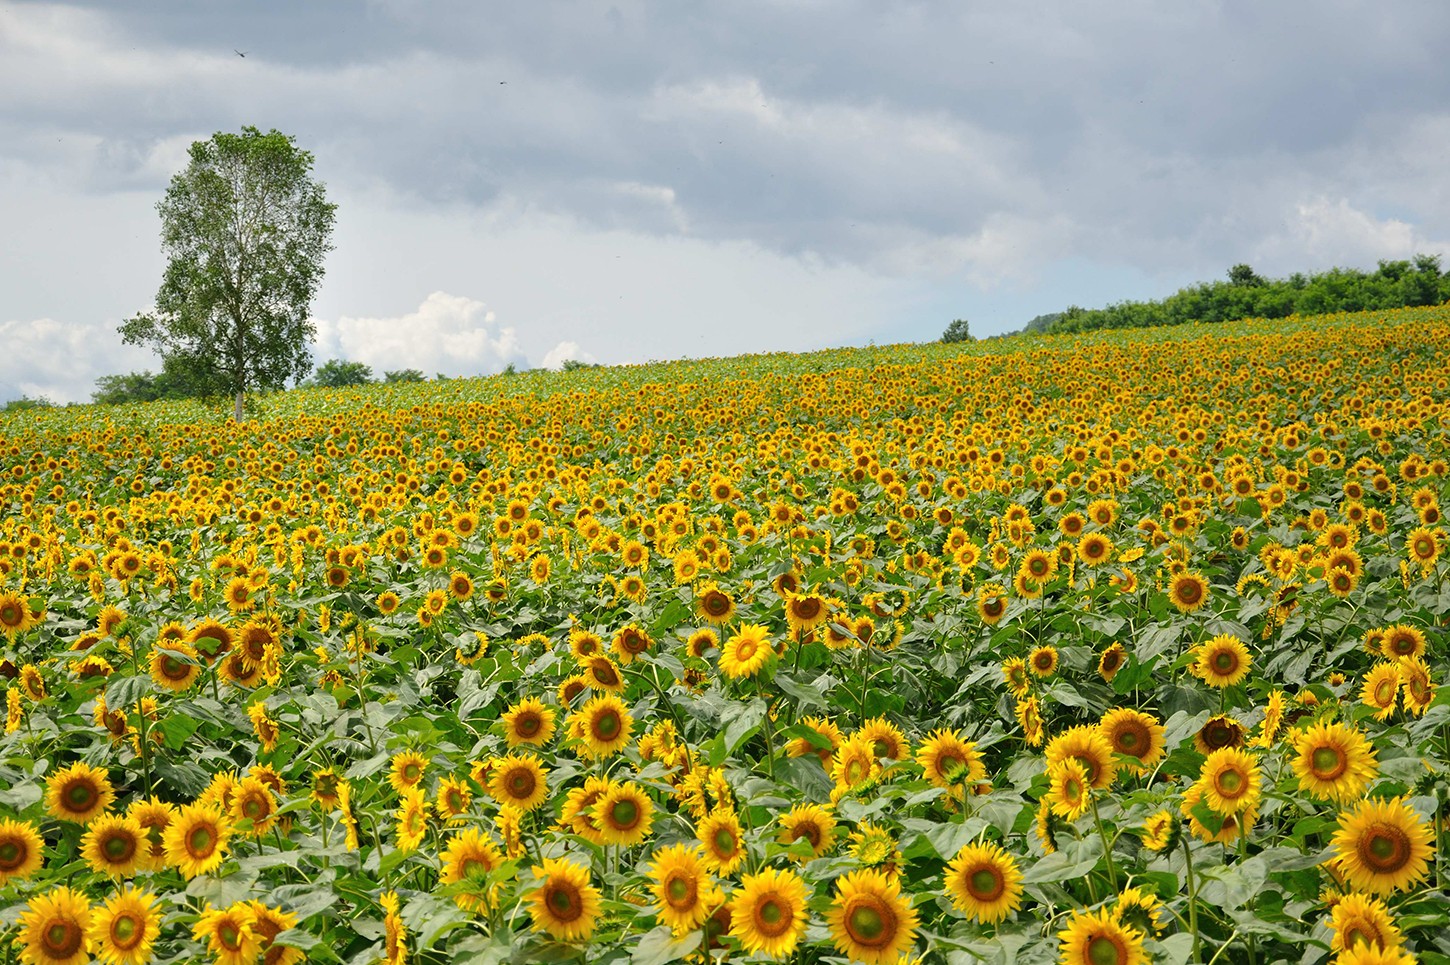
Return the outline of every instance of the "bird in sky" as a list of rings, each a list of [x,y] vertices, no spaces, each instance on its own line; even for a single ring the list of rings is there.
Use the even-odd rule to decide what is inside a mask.
[[[241,51],[234,48],[234,52],[240,57],[245,58],[247,54]]]

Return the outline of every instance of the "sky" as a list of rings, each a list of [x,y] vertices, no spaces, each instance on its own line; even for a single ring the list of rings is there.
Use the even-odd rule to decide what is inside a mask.
[[[980,336],[1018,330],[1036,314],[1164,295],[1245,261],[1267,276],[1450,251],[1450,71],[1444,70],[1450,3],[1126,1],[1001,3],[784,0],[499,3],[480,0],[120,0],[61,3],[0,1],[0,347],[0,397],[86,401],[100,375],[160,367],[149,350],[122,345],[116,326],[152,305],[164,266],[156,206],[194,141],[249,125],[286,132],[315,157],[314,172],[339,210],[325,277],[314,304],[315,356],[454,376],[589,360],[607,364],[932,340],[956,317]]]

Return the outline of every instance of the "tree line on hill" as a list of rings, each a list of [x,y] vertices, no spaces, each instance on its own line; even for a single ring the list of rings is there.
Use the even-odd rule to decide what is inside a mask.
[[[1450,301],[1450,272],[1442,271],[1439,255],[1418,254],[1411,260],[1380,260],[1375,272],[1339,267],[1315,274],[1294,273],[1283,279],[1265,279],[1245,263],[1231,267],[1227,280],[1196,284],[1158,301],[1122,301],[1097,310],[1072,306],[1059,313],[1037,316],[1025,326],[1025,332],[1072,333],[1103,329],[1148,327],[1200,322],[1219,322],[1250,318],[1273,318],[1432,305]]]

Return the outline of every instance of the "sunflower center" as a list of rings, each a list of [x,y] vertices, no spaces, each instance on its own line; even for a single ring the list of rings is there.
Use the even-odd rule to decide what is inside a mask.
[[[969,889],[973,897],[979,901],[987,902],[997,899],[1003,892],[1005,885],[1003,878],[998,872],[990,868],[980,868],[969,875]]]
[[[634,801],[628,800],[621,800],[614,803],[610,810],[610,822],[617,829],[628,829],[634,827],[640,819],[640,809]]]
[[[717,855],[724,857],[732,856],[737,851],[737,842],[732,830],[723,827],[715,831],[712,840]]]
[[[241,943],[241,935],[240,930],[234,923],[228,922],[220,925],[216,933],[219,943],[229,951],[239,951]]]
[[[577,890],[570,884],[563,882],[553,882],[549,887],[547,893],[547,904],[553,915],[557,920],[567,922],[572,921],[580,917],[584,911]]]
[[[1334,780],[1344,773],[1348,765],[1346,757],[1337,750],[1330,747],[1320,747],[1313,750],[1311,757],[1311,770],[1315,778],[1322,780]]]
[[[106,858],[114,862],[122,862],[132,857],[136,850],[136,841],[128,835],[114,835],[106,839],[102,845],[102,850]]]
[[[600,716],[595,722],[594,730],[597,735],[605,739],[611,739],[618,734],[620,727],[620,721],[614,713],[610,712]]]
[[[191,830],[187,838],[187,849],[190,856],[194,857],[204,857],[208,855],[215,849],[216,839],[212,829],[206,826],[200,826]]]
[[[1394,701],[1397,688],[1397,681],[1385,679],[1377,683],[1374,690],[1374,697],[1376,702],[1380,705],[1386,707],[1390,706]]]
[[[1357,920],[1347,925],[1343,930],[1344,938],[1344,945],[1346,949],[1351,949],[1361,944],[1376,946],[1380,945],[1377,930],[1366,928],[1365,923]]]
[[[268,810],[264,802],[256,798],[249,798],[244,803],[242,807],[242,812],[245,817],[255,821],[266,815]]]
[[[1232,652],[1226,651],[1221,651],[1213,657],[1213,664],[1214,668],[1218,673],[1226,675],[1237,669],[1238,659]]]
[[[113,919],[109,931],[111,942],[123,950],[129,950],[139,943],[142,930],[140,924],[135,917],[129,914],[124,913]]]
[[[857,943],[870,946],[877,946],[883,944],[891,938],[889,911],[875,902],[871,904],[864,904],[853,908],[846,918],[846,929]]]
[[[0,842],[0,870],[7,871],[20,865],[24,852],[20,844],[14,841]]]
[[[161,662],[161,668],[163,675],[171,679],[178,679],[185,676],[187,665],[174,657],[164,656]]]
[[[767,896],[756,908],[756,925],[758,930],[770,937],[775,937],[785,932],[790,927],[790,917],[788,908],[776,896]]]
[[[813,824],[805,824],[798,827],[796,830],[794,839],[805,838],[814,849],[819,847],[822,835],[819,827]]]
[[[1381,874],[1388,874],[1396,872],[1405,867],[1410,858],[1410,842],[1407,835],[1399,828],[1385,825],[1376,825],[1362,839],[1358,850],[1361,860],[1375,872]]]
[[[1117,733],[1116,748],[1119,752],[1135,756],[1134,751],[1141,745],[1142,737],[1135,729],[1126,729]]]
[[[1218,791],[1225,796],[1237,796],[1245,785],[1244,774],[1236,770],[1228,769],[1219,774],[1216,781]]]
[[[55,959],[64,959],[77,954],[82,944],[83,934],[78,922],[67,919],[59,919],[48,923],[43,936],[43,944],[47,953]]]
[[[757,650],[757,644],[752,640],[742,640],[737,647],[736,659],[740,662],[748,661],[753,657]]]
[[[696,890],[693,880],[681,873],[675,873],[669,879],[665,887],[668,903],[677,910],[689,909],[695,904]]]
[[[1127,961],[1124,949],[1120,948],[1119,944],[1109,937],[1103,936],[1094,936],[1086,945],[1086,957],[1090,965],[1119,965]]]
[[[530,713],[520,715],[515,722],[515,729],[520,736],[531,737],[537,734],[542,728],[542,721],[538,715]]]
[[[532,795],[535,789],[535,780],[530,772],[522,770],[511,772],[508,779],[508,787],[510,792],[514,797],[522,799],[527,798]]]
[[[416,783],[421,777],[421,771],[417,764],[410,762],[403,767],[401,775],[404,781],[410,784]]]
[[[67,804],[75,810],[80,811],[87,810],[96,804],[97,794],[96,789],[86,783],[73,783],[65,789],[64,797]]]

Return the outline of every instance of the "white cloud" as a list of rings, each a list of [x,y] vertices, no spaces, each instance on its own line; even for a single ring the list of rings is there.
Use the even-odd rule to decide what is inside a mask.
[[[1297,203],[1279,232],[1268,237],[1259,245],[1258,255],[1276,264],[1295,264],[1319,270],[1333,265],[1367,267],[1381,259],[1404,259],[1418,253],[1442,253],[1450,251],[1450,244],[1432,239],[1411,223],[1395,218],[1378,218],[1352,205],[1347,198],[1333,199],[1321,196]]]
[[[411,368],[453,376],[492,374],[503,370],[508,364],[528,364],[513,327],[497,325],[494,313],[478,300],[436,291],[426,297],[418,309],[398,317],[341,317],[336,320],[316,319],[317,339],[314,353],[319,362],[334,358],[366,363],[379,377],[384,371]]]
[[[31,320],[10,320],[0,323],[0,344],[6,348],[0,355],[0,401],[22,396],[43,397],[57,403],[88,401],[96,379],[105,375],[158,366],[149,353],[121,346],[118,337],[95,326],[69,324],[50,317]]]
[[[577,342],[567,340],[560,342],[545,354],[540,364],[542,368],[553,370],[560,370],[566,361],[577,361],[591,364],[597,361],[594,355],[583,351]]]

